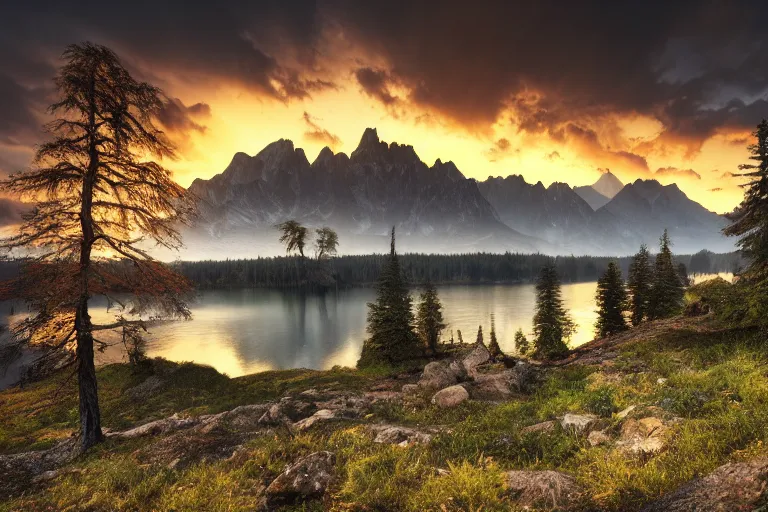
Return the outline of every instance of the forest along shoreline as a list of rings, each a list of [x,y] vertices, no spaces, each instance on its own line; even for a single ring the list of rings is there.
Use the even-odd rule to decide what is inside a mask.
[[[421,286],[427,279],[436,285],[463,284],[529,284],[535,282],[540,268],[552,260],[563,282],[596,282],[612,260],[616,262],[626,276],[633,256],[612,257],[606,256],[549,256],[538,254],[520,254],[514,253],[498,254],[480,253],[451,255],[406,253],[399,256],[405,281],[412,287]],[[335,256],[330,259],[333,281],[321,283],[299,283],[296,279],[296,269],[302,256],[285,256],[230,260],[182,261],[171,263],[179,272],[193,282],[198,289],[276,288],[306,288],[322,290],[349,287],[374,287],[387,254]],[[704,250],[692,255],[675,255],[676,262],[682,263],[691,275],[733,273],[747,264],[740,252],[716,253]],[[0,281],[11,279],[18,275],[24,260],[0,260]]]

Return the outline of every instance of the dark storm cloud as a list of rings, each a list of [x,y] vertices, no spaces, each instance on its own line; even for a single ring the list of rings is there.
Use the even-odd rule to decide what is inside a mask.
[[[329,88],[352,72],[361,89],[396,115],[409,106],[416,108],[415,115],[436,114],[471,129],[488,130],[507,111],[513,126],[526,133],[544,134],[558,140],[573,140],[596,156],[606,156],[609,165],[647,166],[640,155],[623,151],[596,136],[593,129],[609,116],[643,114],[662,121],[661,143],[684,144],[693,152],[712,134],[750,130],[768,111],[768,31],[763,29],[768,3],[748,0],[607,2],[600,0],[572,2],[542,1],[418,2],[398,0],[363,2],[349,0],[222,2],[163,1],[108,2],[88,0],[77,2],[17,2],[3,9],[3,30],[0,34],[0,70],[21,88],[0,96],[0,111],[12,113],[0,128],[0,138],[32,124],[35,92],[49,84],[57,57],[68,43],[90,40],[113,47],[142,77],[162,85],[167,73],[189,85],[235,83],[266,97],[286,102],[304,99]],[[334,40],[339,49],[323,44]]]
[[[312,116],[308,112],[304,112],[302,118],[306,126],[306,130],[303,135],[306,140],[323,143],[333,149],[337,148],[341,143],[340,138],[317,124],[318,119]]]
[[[384,70],[374,69],[365,67],[355,70],[355,77],[364,92],[388,107],[394,105],[399,99],[390,92],[390,88],[394,83],[394,79]]]
[[[190,106],[185,106],[179,98],[169,98],[158,113],[157,117],[161,124],[168,130],[174,132],[179,132],[196,131],[201,133],[205,132],[206,127],[198,122],[197,119],[210,117],[211,112],[210,105],[203,103],[197,103]]]
[[[448,0],[437,8],[429,2],[336,2],[334,12],[357,41],[389,62],[391,75],[411,90],[410,100],[424,107],[431,107],[466,125],[488,126],[510,107],[520,129],[529,132],[553,132],[567,122],[588,126],[585,120],[609,114],[643,114],[660,118],[664,125],[666,140],[693,145],[720,130],[751,128],[768,110],[764,97],[768,86],[768,33],[762,26],[768,4],[755,1],[663,1],[605,2],[601,1],[477,2],[471,4]]]

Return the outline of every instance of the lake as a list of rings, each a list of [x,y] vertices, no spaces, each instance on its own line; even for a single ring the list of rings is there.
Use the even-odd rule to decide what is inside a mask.
[[[352,366],[356,364],[366,332],[367,303],[375,299],[375,291],[370,288],[356,288],[323,294],[304,294],[294,291],[255,289],[202,292],[192,308],[193,320],[153,324],[149,329],[148,354],[178,361],[191,361],[210,365],[232,377],[270,369],[298,368],[328,369],[335,365]],[[487,344],[491,313],[495,316],[497,336],[503,350],[513,352],[515,331],[519,328],[530,334],[534,305],[534,285],[455,285],[438,287],[439,295],[444,307],[444,317],[449,326],[442,338],[449,341],[453,329],[456,340],[460,329],[465,342],[475,342],[478,326],[482,324]],[[596,318],[594,298],[596,282],[563,284],[562,291],[564,302],[579,328],[570,343],[574,346],[592,340]],[[91,310],[94,322],[108,322],[112,317],[106,311],[106,307],[94,305]],[[99,357],[101,364],[123,358],[120,350],[111,350]]]
[[[149,326],[148,356],[161,356],[173,361],[190,361],[209,365],[233,377],[270,369],[299,368],[328,369],[335,365],[352,366],[356,364],[366,332],[367,303],[375,299],[375,290],[371,288],[355,288],[323,294],[304,294],[294,291],[254,289],[201,292],[192,307],[193,320],[157,323]],[[486,343],[489,339],[490,319],[494,313],[498,340],[504,351],[514,354],[514,334],[519,327],[530,337],[535,297],[534,284],[499,285],[451,285],[437,287],[444,307],[444,319],[449,325],[442,338],[448,341],[452,330],[456,341],[460,329],[465,342],[475,342],[478,326],[482,324]],[[596,290],[596,282],[562,284],[563,301],[578,327],[569,345],[577,346],[593,339],[596,316],[594,295]],[[9,313],[14,312],[12,323],[25,317],[25,305],[0,302],[0,324],[7,324]],[[91,310],[94,323],[108,323],[114,316],[106,310],[106,303],[94,299]],[[126,360],[122,347],[116,346],[96,355],[99,364]],[[3,375],[0,371],[0,389],[14,380],[14,373]],[[697,276],[696,281],[712,278],[714,275]],[[729,282],[733,275],[719,274]],[[414,298],[420,293],[414,289]]]

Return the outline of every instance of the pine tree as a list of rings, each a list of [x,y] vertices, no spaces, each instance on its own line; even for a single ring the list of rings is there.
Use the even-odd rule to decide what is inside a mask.
[[[504,354],[499,345],[498,342],[495,329],[495,318],[493,314],[491,314],[491,321],[490,340],[488,345],[488,349],[493,359],[497,359],[504,356]]]
[[[648,310],[649,318],[654,319],[667,318],[673,316],[681,311],[683,304],[684,288],[677,268],[674,263],[671,248],[671,243],[666,228],[660,240],[660,251],[655,260],[653,278]]]
[[[54,80],[59,99],[48,109],[55,118],[46,126],[51,138],[39,146],[31,167],[0,182],[0,190],[37,203],[14,235],[0,241],[0,251],[22,249],[30,258],[13,286],[16,295],[24,299],[33,314],[13,327],[15,339],[49,346],[35,365],[43,365],[68,347],[73,348],[76,368],[79,393],[80,444],[83,450],[103,439],[94,352],[107,347],[101,332],[123,328],[133,337],[139,335],[143,316],[189,318],[190,314],[186,301],[191,295],[192,285],[171,267],[151,258],[146,252],[151,242],[172,250],[182,246],[178,227],[191,212],[188,191],[173,181],[171,172],[160,164],[161,159],[175,156],[175,148],[153,121],[163,107],[164,95],[158,88],[133,78],[114,52],[103,46],[88,43],[68,46],[63,56],[66,61]],[[118,306],[115,323],[99,324],[92,322],[89,299],[100,295]]]
[[[463,339],[461,330],[457,330],[457,335],[459,344],[462,345],[464,344],[464,340]]]
[[[424,286],[424,289],[420,297],[420,301],[417,311],[416,322],[417,330],[423,342],[432,354],[436,354],[438,349],[438,342],[442,331],[446,326],[443,320],[442,305],[439,299],[436,288],[431,282],[427,281]]]
[[[746,171],[737,175],[748,180],[743,186],[746,190],[742,202],[736,210],[728,217],[734,222],[723,230],[725,235],[741,237],[737,244],[751,263],[742,274],[743,278],[762,283],[768,279],[768,213],[768,155],[768,120],[763,119],[753,134],[757,141],[748,147],[750,158],[754,163],[740,165],[739,170]]]
[[[753,134],[756,139],[755,143],[748,146],[750,158],[754,163],[743,164],[738,167],[743,172],[736,175],[747,181],[741,185],[746,190],[741,203],[729,217],[732,223],[722,231],[726,236],[739,236],[737,244],[748,261],[747,267],[739,272],[739,284],[748,286],[749,292],[743,295],[743,307],[747,314],[746,320],[755,321],[764,327],[768,321],[768,303],[765,299],[768,295],[768,120],[763,119]]]
[[[481,324],[478,329],[477,337],[476,340],[476,344],[485,345],[484,342],[484,338]]]
[[[542,267],[536,286],[536,309],[533,321],[535,352],[535,358],[552,358],[564,355],[568,350],[567,341],[575,329],[573,322],[565,310],[563,304],[559,278],[554,264],[550,263]]]
[[[635,254],[630,264],[627,284],[630,294],[630,303],[631,319],[632,325],[638,326],[648,315],[648,303],[650,296],[653,277],[653,269],[650,262],[650,254],[645,243],[640,248],[639,252]]]
[[[398,257],[395,250],[395,230],[393,226],[391,238],[391,249],[389,257],[382,269],[378,284],[376,301],[368,304],[368,332],[370,336],[364,343],[358,366],[363,367],[380,362],[391,363],[407,360],[418,356],[420,349],[419,339],[414,330],[414,318],[410,296],[402,275]]]
[[[514,341],[516,350],[519,354],[524,355],[528,352],[530,347],[529,342],[522,329],[520,327],[515,334]]]
[[[628,300],[627,293],[619,267],[615,262],[611,261],[602,277],[598,281],[597,286],[596,299],[598,310],[598,319],[596,325],[597,336],[601,338],[627,330],[628,326],[623,312],[627,310]]]

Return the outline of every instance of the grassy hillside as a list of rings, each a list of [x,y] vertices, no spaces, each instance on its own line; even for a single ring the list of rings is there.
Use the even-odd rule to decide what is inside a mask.
[[[756,330],[724,327],[708,316],[649,323],[613,339],[601,340],[577,351],[570,359],[545,368],[534,392],[499,402],[470,400],[448,410],[431,404],[428,396],[401,397],[397,392],[403,384],[414,382],[419,374],[382,371],[364,373],[346,368],[324,372],[301,370],[270,372],[230,379],[206,367],[155,360],[137,372],[122,364],[99,370],[104,425],[118,431],[173,414],[194,416],[228,410],[240,405],[261,403],[312,389],[311,396],[343,392],[352,397],[391,393],[391,399],[374,401],[361,417],[319,423],[300,433],[278,425],[243,437],[236,427],[222,431],[182,431],[127,440],[110,439],[54,474],[20,489],[6,489],[2,510],[254,510],[261,502],[265,487],[289,464],[299,457],[322,449],[336,453],[335,481],[321,499],[285,505],[282,510],[516,510],[516,496],[506,487],[503,472],[514,469],[556,469],[574,476],[583,491],[583,499],[563,505],[573,509],[634,510],[729,461],[750,460],[765,454],[768,437],[768,345]],[[0,453],[7,454],[48,447],[70,436],[78,421],[75,382],[64,373],[39,384],[0,392]],[[652,454],[629,454],[613,442],[592,446],[588,439],[556,424],[546,431],[523,431],[525,427],[573,413],[589,413],[600,417],[604,431],[615,437],[623,427],[617,412],[634,405],[632,416],[654,416],[670,426],[662,449]],[[372,426],[380,423],[409,426],[432,435],[430,443],[401,446],[374,442]]]

